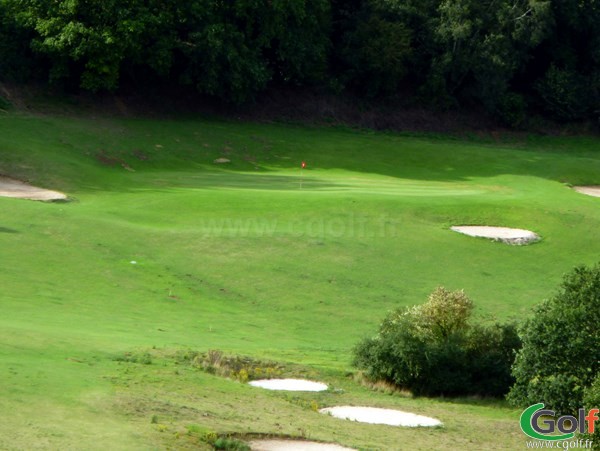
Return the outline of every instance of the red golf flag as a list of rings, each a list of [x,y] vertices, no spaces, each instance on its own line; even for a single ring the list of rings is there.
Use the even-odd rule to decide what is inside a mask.
[[[302,168],[304,169],[306,167],[306,163],[303,161],[301,165]]]

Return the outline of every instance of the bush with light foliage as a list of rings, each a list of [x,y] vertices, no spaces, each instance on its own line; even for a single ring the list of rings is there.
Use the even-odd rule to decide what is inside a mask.
[[[454,396],[465,395],[502,396],[507,392],[513,381],[510,371],[515,352],[521,345],[514,326],[510,324],[489,326],[472,324],[473,303],[462,290],[452,292],[440,287],[430,295],[427,303],[409,308],[402,308],[388,314],[380,326],[378,334],[373,338],[362,340],[354,350],[354,365],[363,370],[368,378],[374,380],[384,380],[411,391],[416,395],[439,395]]]

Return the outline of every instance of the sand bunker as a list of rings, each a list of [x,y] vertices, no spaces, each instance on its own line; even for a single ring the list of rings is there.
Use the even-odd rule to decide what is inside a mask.
[[[271,390],[296,391],[310,391],[314,392],[327,390],[328,386],[323,383],[297,379],[267,379],[252,381],[249,384],[253,386]]]
[[[577,192],[582,193],[590,196],[599,197],[600,197],[600,186],[576,186],[572,188]]]
[[[451,230],[474,237],[482,237],[504,242],[504,243],[516,245],[523,245],[538,240],[539,236],[535,233],[527,230],[503,227],[479,226],[452,226]]]
[[[375,424],[382,424],[395,426],[414,427],[430,427],[443,425],[439,420],[432,418],[401,411],[389,409],[366,407],[339,406],[321,409],[320,408],[319,412],[332,415],[337,418],[366,423]]]
[[[67,198],[65,194],[55,191],[48,190],[32,186],[20,181],[6,177],[0,176],[0,197],[6,197],[46,201],[59,200],[63,200]]]
[[[343,447],[335,444],[331,444],[298,440],[254,440],[249,442],[251,449],[255,451],[339,451],[352,450],[352,448]]]

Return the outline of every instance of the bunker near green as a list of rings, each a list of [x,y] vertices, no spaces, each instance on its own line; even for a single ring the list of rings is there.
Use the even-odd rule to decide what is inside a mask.
[[[8,177],[0,176],[0,196],[5,197],[25,199],[31,200],[46,201],[63,200],[68,199],[66,195],[60,192],[32,186],[24,182]]]
[[[316,442],[312,441],[296,440],[270,439],[263,440],[254,440],[249,442],[251,449],[255,451],[341,451],[352,450],[353,448],[344,447],[336,444]]]
[[[540,238],[537,234],[531,231],[522,229],[514,228],[491,226],[452,226],[451,230],[468,236],[485,238],[513,245],[525,245],[539,240]]]
[[[318,392],[327,390],[328,386],[323,383],[300,379],[264,379],[249,382],[250,386],[258,387],[269,390],[292,391],[299,391]]]
[[[600,197],[600,186],[577,186],[573,187],[573,189],[578,192],[584,194],[595,197]]]
[[[442,422],[436,419],[407,412],[397,410],[371,407],[349,406],[339,406],[320,409],[319,412],[330,415],[336,418],[364,423],[408,427],[430,427],[441,426]]]

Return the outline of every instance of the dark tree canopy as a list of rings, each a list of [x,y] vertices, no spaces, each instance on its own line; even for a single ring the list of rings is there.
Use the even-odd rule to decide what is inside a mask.
[[[600,6],[596,0],[245,0],[225,1],[191,0],[183,3],[173,0],[0,0],[0,79],[28,80],[34,78],[91,91],[118,89],[120,85],[163,84],[186,86],[231,103],[246,102],[273,85],[319,87],[370,99],[441,108],[484,108],[513,127],[523,124],[529,112],[542,113],[559,121],[600,120]]]

